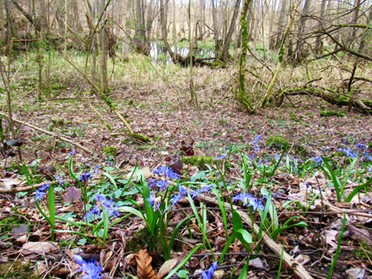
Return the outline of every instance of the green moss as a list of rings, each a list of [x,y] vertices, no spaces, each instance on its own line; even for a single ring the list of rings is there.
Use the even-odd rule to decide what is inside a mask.
[[[283,136],[279,135],[273,135],[275,136],[271,136],[267,139],[266,144],[269,147],[275,148],[281,150],[288,151],[290,147],[290,145],[289,143]]]
[[[183,163],[188,164],[199,167],[200,169],[204,169],[208,168],[205,166],[213,164],[214,161],[212,157],[206,156],[184,156],[182,159]]]
[[[23,264],[19,261],[16,261],[16,262],[0,264],[0,278],[5,279],[15,279],[13,278],[22,279],[36,279],[40,278],[40,277],[36,275],[30,266],[30,264]]]
[[[132,132],[131,137],[135,139],[146,143],[151,141],[151,139],[145,135],[141,134],[133,133]]]
[[[320,116],[323,117],[332,117],[330,116],[344,117],[345,115],[345,113],[344,112],[330,111],[324,110],[320,112]]]
[[[108,146],[103,149],[103,153],[107,156],[114,157],[116,157],[117,153],[117,147],[113,146]]]

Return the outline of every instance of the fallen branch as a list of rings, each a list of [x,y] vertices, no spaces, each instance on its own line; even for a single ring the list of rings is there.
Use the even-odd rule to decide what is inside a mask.
[[[286,265],[293,270],[296,275],[300,278],[305,279],[314,279],[306,270],[301,263],[297,262],[294,258],[284,251],[281,245],[277,244],[271,237],[264,232],[262,232],[262,238],[264,242],[278,257],[282,257],[283,260]],[[239,215],[246,224],[257,234],[259,234],[259,226],[252,222],[250,218],[247,213],[246,213],[234,206],[234,208]],[[199,196],[198,199],[210,203],[214,204],[218,207],[218,203],[216,199],[205,196]],[[229,209],[230,207],[230,203],[224,203],[224,208]]]
[[[337,95],[329,90],[324,88],[316,87],[306,87],[302,88],[287,88],[281,90],[275,94],[275,103],[281,105],[281,104],[285,96],[306,95],[321,98],[331,104],[341,106],[351,106],[356,109],[364,113],[372,113],[372,101],[368,100],[363,100],[355,98],[350,97],[345,95]]]
[[[81,149],[91,155],[93,155],[93,152],[80,144],[73,141],[67,138],[56,134],[38,127],[26,122],[18,120],[12,117],[12,120],[17,123],[23,125],[27,126],[32,129],[35,130],[36,130],[49,135],[57,138],[61,140],[71,144]],[[1,116],[5,117],[9,119],[10,118],[7,114],[0,112],[0,116]]]
[[[13,194],[21,192],[25,192],[40,188],[40,187],[45,184],[49,184],[58,183],[56,182],[44,181],[44,182],[37,184],[36,184],[32,186],[25,186],[21,187],[20,185],[24,185],[26,183],[24,182],[20,183],[17,187],[13,188],[0,189],[0,194]]]

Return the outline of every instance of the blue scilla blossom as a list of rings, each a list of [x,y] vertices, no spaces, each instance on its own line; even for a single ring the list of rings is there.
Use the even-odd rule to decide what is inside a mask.
[[[264,210],[264,206],[262,202],[262,199],[258,199],[252,195],[251,194],[247,194],[241,193],[232,198],[233,201],[240,201],[245,205],[249,207],[252,207],[253,211],[262,210]]]
[[[82,272],[82,274],[81,279],[100,279],[104,277],[101,274],[103,270],[100,264],[94,261],[85,261],[82,257],[78,255],[74,255],[73,258],[76,263],[80,266],[80,270],[78,271]]]
[[[90,172],[85,172],[81,174],[79,178],[79,182],[80,181],[84,183],[85,183],[92,178],[92,176]]]
[[[101,168],[100,164],[99,166],[98,164],[97,166],[95,166],[93,171],[96,175],[98,173]]]
[[[76,154],[76,150],[72,150],[68,155],[68,156],[72,156]]]
[[[354,158],[358,156],[358,152],[356,151],[354,151],[349,148],[339,148],[338,151],[344,153],[347,157],[352,158]]]
[[[201,193],[205,193],[209,192],[212,188],[212,185],[205,185],[207,186],[203,186],[200,190]]]
[[[118,216],[118,212],[115,204],[112,200],[108,200],[104,195],[97,195],[95,198],[95,199],[99,204],[101,208],[105,208],[107,211],[109,217],[112,216],[116,217]]]
[[[160,180],[156,182],[156,185],[159,189],[159,191],[162,191],[166,189],[169,183],[169,181],[167,180]]]
[[[313,162],[317,165],[321,165],[323,162],[323,160],[321,156],[317,156],[312,158]]]
[[[369,152],[364,152],[362,155],[361,160],[364,162],[368,162],[372,161],[372,157]]]
[[[148,180],[148,186],[150,190],[155,190],[157,185],[157,180],[152,178]]]
[[[63,186],[64,185],[64,181],[62,177],[58,175],[56,176],[55,177],[56,182],[57,181],[60,186]]]
[[[227,157],[227,155],[218,155],[220,156],[216,156],[214,159],[215,161],[222,160],[226,159]]]
[[[205,185],[207,186],[203,186],[200,190],[196,190],[192,191],[191,196],[193,199],[198,196],[202,194],[202,193],[206,193],[210,191],[212,187],[212,185]]]
[[[179,186],[179,194],[176,195],[171,198],[171,202],[173,206],[174,205],[179,202],[182,198],[187,196],[187,189],[182,186]]]
[[[207,272],[203,271],[201,272],[202,278],[203,279],[212,279],[213,277],[213,275],[218,266],[218,263],[217,262],[213,262],[209,269],[208,268]]]
[[[366,149],[366,145],[361,143],[357,143],[356,146],[360,151],[365,151]]]
[[[253,139],[252,144],[256,144],[260,142],[262,140],[263,136],[262,135],[258,135]]]
[[[101,211],[100,209],[96,204],[92,209],[87,212],[83,219],[86,220],[90,220],[92,217],[94,220],[96,216],[100,216],[101,215]]]
[[[179,179],[179,175],[173,171],[170,167],[166,166],[160,166],[160,167],[154,170],[153,171],[154,174],[157,175],[166,177],[170,179],[178,180]]]
[[[35,200],[37,201],[41,199],[46,195],[46,191],[50,188],[50,184],[46,183],[47,184],[44,184],[36,190],[35,195]]]
[[[160,206],[160,202],[156,202],[156,198],[154,193],[152,192],[151,192],[149,197],[146,199],[149,203],[149,206],[152,206],[154,210],[154,211],[158,210]]]

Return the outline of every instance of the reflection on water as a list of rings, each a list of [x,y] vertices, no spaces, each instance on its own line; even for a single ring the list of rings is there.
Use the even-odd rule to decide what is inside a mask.
[[[153,42],[149,45],[151,46],[150,52],[150,56],[152,59],[154,63],[172,63],[172,59],[166,51],[165,47],[161,44],[157,42]],[[194,54],[196,57],[201,58],[209,58],[214,57],[214,52],[210,50],[204,49],[198,49]],[[189,48],[187,47],[179,47],[175,48],[173,45],[171,48],[173,52],[175,52],[183,57],[187,57],[189,53]]]

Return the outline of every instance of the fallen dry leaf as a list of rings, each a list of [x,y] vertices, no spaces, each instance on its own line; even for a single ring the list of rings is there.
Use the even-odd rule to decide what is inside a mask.
[[[160,268],[158,272],[158,279],[160,279],[162,278],[166,275],[177,265],[178,261],[177,259],[170,259],[163,263],[163,264]]]
[[[51,252],[56,251],[58,248],[57,243],[53,242],[27,242],[29,243],[25,243],[22,247],[22,254],[25,255],[36,254],[40,254],[44,255]]]
[[[140,249],[135,255],[135,257],[137,265],[137,274],[139,279],[157,279],[156,273],[155,272],[151,264],[152,260],[152,258],[148,253],[146,249]]]

